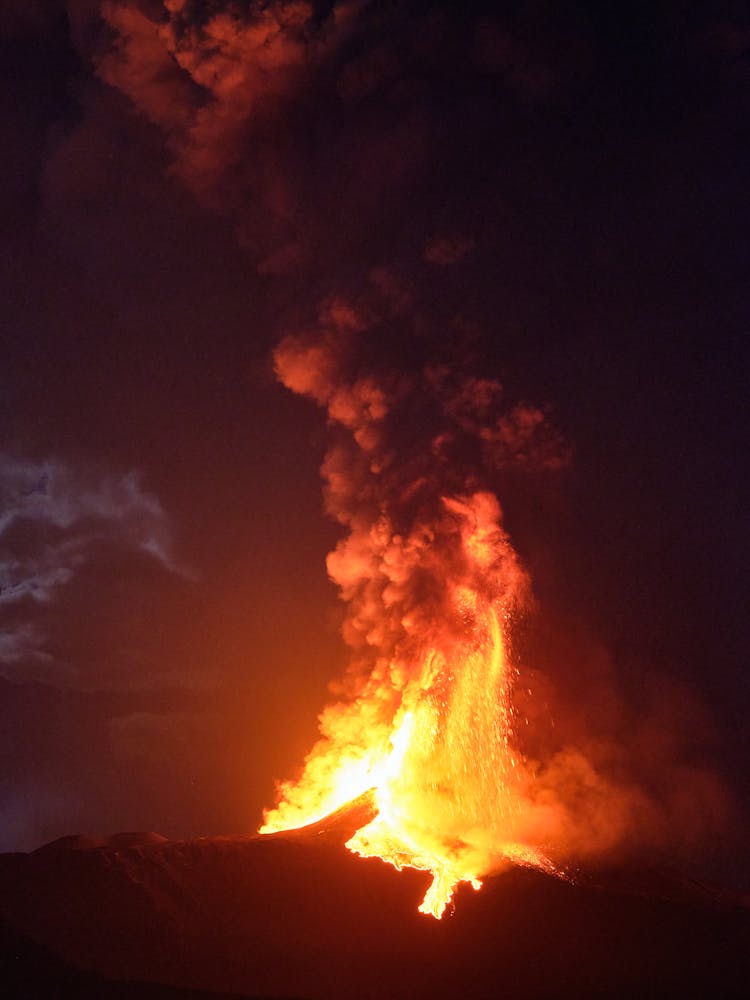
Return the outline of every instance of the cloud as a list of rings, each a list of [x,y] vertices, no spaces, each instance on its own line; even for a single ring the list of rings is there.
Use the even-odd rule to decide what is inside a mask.
[[[41,461],[24,460],[5,454],[0,455],[0,605],[15,622],[0,633],[0,662],[8,664],[30,656],[36,659],[49,657],[43,650],[43,635],[29,617],[34,615],[34,605],[48,604],[80,573],[100,546],[113,544],[124,549],[139,552],[169,572],[184,572],[175,560],[169,521],[157,497],[143,489],[136,471],[119,476],[83,473],[58,458]]]
[[[9,664],[31,660],[41,660],[49,662],[52,658],[49,653],[44,650],[44,637],[37,628],[28,623],[18,624],[12,631],[0,631],[0,664]]]

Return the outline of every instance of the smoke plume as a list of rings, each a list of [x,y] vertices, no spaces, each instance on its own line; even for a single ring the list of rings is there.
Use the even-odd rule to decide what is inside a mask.
[[[387,746],[393,723],[431,648],[461,649],[476,626],[470,593],[501,611],[514,673],[512,702],[514,838],[540,846],[561,865],[635,846],[666,848],[694,844],[719,832],[731,808],[727,790],[694,747],[711,727],[695,698],[664,681],[647,684],[634,696],[612,655],[576,623],[557,621],[563,636],[552,637],[548,611],[534,602],[532,583],[504,524],[504,491],[524,482],[551,489],[572,460],[572,450],[543,404],[515,394],[496,370],[501,332],[492,331],[494,351],[485,356],[468,291],[461,309],[454,308],[464,277],[489,245],[499,282],[524,254],[539,285],[563,281],[567,244],[553,248],[554,265],[545,262],[547,203],[534,191],[513,215],[512,196],[527,183],[475,166],[477,135],[515,142],[516,106],[546,109],[573,101],[588,71],[589,37],[571,21],[562,45],[551,14],[477,15],[459,23],[448,10],[425,14],[417,4],[378,13],[376,4],[204,3],[170,0],[162,5],[107,1],[100,9],[109,31],[93,48],[98,77],[124,93],[165,138],[171,172],[205,204],[231,218],[258,274],[265,278],[316,273],[311,299],[319,308],[280,309],[284,334],[272,356],[277,377],[289,390],[310,399],[325,412],[330,441],[322,466],[326,512],[342,526],[343,535],[326,564],[346,607],[342,636],[353,653],[347,674],[333,687],[337,700],[320,715],[321,742],[311,751],[301,779],[280,786],[280,805],[266,820],[293,824],[311,787],[324,789],[343,756],[356,770],[368,745]],[[536,628],[545,634],[534,649],[515,648],[516,632]],[[447,124],[431,113],[429,93],[443,94]],[[492,201],[491,219],[504,218],[506,247],[483,214]],[[510,207],[493,203],[500,177],[508,186]],[[534,238],[524,239],[531,224],[524,212],[542,220]],[[320,810],[340,804],[322,796]]]
[[[424,692],[435,680],[424,680],[424,661],[436,648],[450,651],[434,668],[448,687],[455,684],[462,644],[482,631],[475,616],[477,598],[501,610],[504,636],[511,645],[517,628],[550,630],[533,598],[531,582],[503,526],[502,489],[509,476],[552,486],[571,460],[571,451],[543,408],[513,399],[497,379],[477,374],[475,351],[456,339],[447,352],[439,337],[426,335],[430,323],[413,288],[396,305],[371,275],[370,290],[358,300],[328,299],[310,326],[284,337],[274,352],[275,374],[288,389],[311,399],[325,411],[331,442],[321,467],[327,513],[344,527],[345,535],[328,557],[327,570],[347,608],[341,634],[353,652],[347,674],[331,688],[337,698],[320,716],[321,739],[311,750],[300,778],[280,785],[278,807],[266,814],[267,829],[294,825],[343,804],[333,791],[342,760],[355,770],[366,766],[372,746],[386,747],[415,682]],[[556,865],[571,868],[580,862],[662,850],[685,854],[723,830],[731,812],[731,798],[721,778],[696,753],[692,741],[710,730],[710,719],[695,697],[653,674],[638,698],[628,698],[608,652],[567,622],[554,652],[537,642],[539,661],[555,657],[550,669],[514,655],[512,695],[507,707],[511,746],[492,763],[488,785],[471,804],[472,829],[459,823],[462,778],[450,785],[450,766],[423,760],[423,772],[434,766],[434,781],[450,787],[451,806],[442,813],[434,800],[428,805],[436,843],[484,873],[503,862],[497,838],[507,837],[544,851]],[[482,815],[498,783],[510,788],[510,803]],[[393,326],[412,344],[394,366]],[[493,743],[478,740],[473,759],[479,773]],[[474,724],[498,725],[478,715]],[[448,751],[459,758],[466,746]]]

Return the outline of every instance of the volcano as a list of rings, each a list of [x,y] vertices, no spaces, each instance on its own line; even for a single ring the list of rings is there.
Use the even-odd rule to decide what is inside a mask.
[[[480,893],[461,886],[455,906],[440,923],[415,912],[414,899],[425,888],[426,873],[410,870],[399,873],[374,858],[364,862],[342,848],[345,840],[366,820],[372,807],[367,797],[304,830],[254,837],[230,836],[171,842],[154,834],[122,834],[109,838],[68,837],[30,853],[0,855],[0,914],[3,920],[7,996],[199,997],[201,992],[320,1000],[436,998],[657,997],[747,996],[750,985],[750,910],[747,901],[664,870],[630,868],[604,871],[567,881],[527,868],[513,868],[486,881]],[[19,979],[18,964],[25,962],[26,973]]]

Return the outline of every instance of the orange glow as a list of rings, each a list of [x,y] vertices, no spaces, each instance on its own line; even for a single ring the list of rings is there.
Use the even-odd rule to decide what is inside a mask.
[[[322,738],[308,755],[300,780],[281,785],[278,805],[265,813],[261,834],[296,828],[316,822],[371,789],[378,814],[345,845],[361,857],[377,857],[399,868],[408,867],[430,872],[433,878],[419,911],[440,918],[461,882],[480,889],[482,877],[510,863],[555,870],[536,846],[518,842],[523,810],[523,765],[514,748],[511,691],[513,676],[506,650],[507,628],[527,581],[500,523],[500,509],[493,495],[479,492],[467,497],[443,498],[442,509],[429,526],[418,524],[407,538],[395,533],[385,521],[355,531],[329,558],[329,570],[353,605],[350,617],[379,655],[366,669],[355,660],[348,698],[325,709],[320,718]],[[423,594],[414,580],[424,573]],[[410,599],[402,592],[408,579]]]

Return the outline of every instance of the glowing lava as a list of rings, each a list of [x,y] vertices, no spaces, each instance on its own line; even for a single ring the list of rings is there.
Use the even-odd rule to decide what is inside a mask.
[[[419,911],[440,918],[460,882],[480,888],[480,877],[510,862],[555,870],[537,848],[516,842],[514,835],[522,811],[521,762],[513,751],[512,678],[503,633],[525,578],[499,522],[500,509],[493,495],[479,492],[467,497],[442,498],[442,510],[429,527],[418,523],[407,538],[393,531],[383,519],[360,538],[356,530],[329,559],[329,572],[340,582],[348,581],[355,614],[369,627],[368,644],[385,650],[366,674],[360,662],[352,672],[350,698],[328,707],[321,716],[321,739],[309,754],[300,780],[281,785],[278,807],[267,812],[261,834],[296,828],[316,822],[371,789],[378,814],[348,841],[346,847],[363,857],[378,857],[398,868],[409,867],[432,873],[432,881]],[[377,609],[398,609],[397,628],[386,613],[382,628],[377,628]],[[401,588],[405,579],[420,601],[405,602]]]

